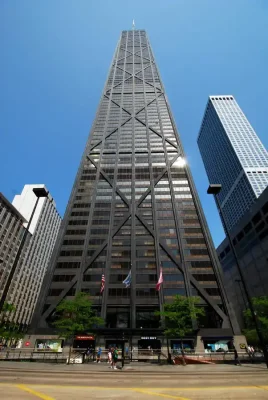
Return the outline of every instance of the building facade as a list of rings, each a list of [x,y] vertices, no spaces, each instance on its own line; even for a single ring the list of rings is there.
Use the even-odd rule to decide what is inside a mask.
[[[24,224],[26,220],[21,214],[5,197],[1,192],[0,194],[0,298],[2,295],[5,287],[13,264],[19,248],[25,229]],[[25,249],[26,251],[29,241],[30,235],[28,235],[25,245]]]
[[[13,304],[16,307],[15,312],[10,315],[10,320],[19,324],[22,328],[26,328],[30,323],[44,277],[48,267],[54,245],[60,228],[61,218],[57,212],[56,205],[51,195],[48,192],[48,197],[39,198],[29,229],[29,236],[28,243],[21,257],[11,284],[8,293],[6,301]],[[24,218],[24,227],[26,227],[34,209],[37,198],[33,191],[34,188],[45,188],[45,185],[25,185],[21,194],[14,197],[13,206]]]
[[[194,334],[186,340],[189,346],[202,350],[210,342],[239,335],[240,331],[223,287],[220,267],[170,109],[148,38],[144,30],[123,31],[115,52],[98,110],[74,184],[53,256],[51,274],[47,278],[40,297],[32,325],[32,341],[39,336],[53,338],[53,322],[57,305],[65,298],[70,299],[78,292],[88,293],[96,309],[105,320],[105,326],[99,329],[100,339],[103,346],[119,343],[124,333],[124,339],[134,347],[162,347],[164,338],[159,319],[154,312],[161,310],[164,303],[172,301],[173,295],[199,296],[207,314],[199,326],[194,326]],[[164,281],[159,292],[155,288],[162,268]],[[125,287],[123,281],[131,271],[131,287]],[[101,276],[105,275],[105,288],[100,296]]]
[[[251,297],[268,296],[268,188],[266,188],[256,201],[243,216],[230,233],[249,291]],[[227,239],[226,239],[217,247],[217,252],[223,269],[226,289],[229,297],[234,307],[240,326],[243,327],[244,323],[243,316],[243,312],[247,307],[247,303],[240,277],[234,258]]]
[[[227,228],[231,229],[261,194],[268,185],[268,154],[266,150],[244,114],[238,105],[233,96],[210,96],[206,108],[198,137],[198,144],[200,151],[208,177],[210,184],[222,184],[222,190],[218,195],[218,199],[226,222]]]

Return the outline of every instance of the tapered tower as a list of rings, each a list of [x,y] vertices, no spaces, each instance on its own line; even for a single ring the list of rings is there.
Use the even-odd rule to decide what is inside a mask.
[[[171,301],[174,295],[199,296],[206,310],[206,316],[199,327],[194,325],[195,334],[187,339],[192,347],[196,345],[196,337],[211,338],[231,337],[240,331],[231,312],[222,284],[218,261],[169,106],[147,35],[144,30],[123,31],[115,52],[98,110],[74,184],[52,262],[51,274],[47,278],[35,317],[34,333],[47,334],[53,333],[51,325],[56,307],[64,297],[70,298],[80,291],[89,293],[94,305],[107,323],[100,333],[106,346],[122,338],[122,334],[136,346],[157,347],[162,344],[163,334],[154,311],[162,309],[164,303]],[[161,268],[163,272],[163,283],[159,292],[155,288]],[[126,288],[123,282],[131,270],[131,285]],[[101,276],[105,275],[105,288],[100,296]]]

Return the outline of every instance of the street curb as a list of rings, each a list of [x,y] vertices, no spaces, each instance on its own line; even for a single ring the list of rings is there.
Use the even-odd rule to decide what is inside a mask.
[[[19,368],[6,368],[0,367],[1,374],[3,372],[24,373],[37,374],[52,375],[50,374],[62,375],[81,375],[85,376],[103,374],[109,375],[114,374],[119,372],[127,375],[132,374],[138,375],[140,374],[148,376],[149,375],[171,375],[196,376],[208,376],[206,375],[221,376],[223,371],[194,371],[190,370],[184,372],[183,370],[173,371],[148,371],[126,370],[122,370],[118,369],[117,371],[98,371],[94,370],[82,371],[74,370],[70,371],[64,370],[60,371],[52,370],[43,370],[41,369],[31,370]],[[224,373],[230,375],[237,374],[241,374],[241,370],[240,368],[235,371],[224,371]],[[243,370],[243,375],[251,375],[256,371],[247,371]],[[259,369],[255,372],[259,374],[262,373],[268,374],[266,370],[261,371]],[[183,368],[188,368],[186,367],[180,367]]]

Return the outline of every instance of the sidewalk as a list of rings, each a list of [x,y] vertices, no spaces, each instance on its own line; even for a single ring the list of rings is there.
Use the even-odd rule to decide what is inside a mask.
[[[51,363],[7,361],[0,361],[0,370],[11,371],[35,372],[52,373],[76,374],[99,373],[111,373],[122,372],[152,374],[209,374],[233,373],[237,372],[241,373],[241,370],[246,373],[255,372],[255,373],[260,372],[268,371],[265,364],[255,364],[257,365],[244,364],[240,367],[238,366],[225,364],[203,365],[188,365],[185,367],[178,365],[162,365],[138,362],[134,362],[125,365],[123,370],[119,369],[116,371],[110,369],[108,363],[104,362],[99,363],[77,364],[71,364],[71,365]],[[121,367],[121,363],[119,362],[117,367]]]

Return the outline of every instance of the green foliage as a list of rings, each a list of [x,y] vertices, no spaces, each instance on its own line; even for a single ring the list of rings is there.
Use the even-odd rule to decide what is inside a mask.
[[[14,312],[16,308],[13,304],[5,302],[3,306],[1,318],[0,329],[0,341],[7,340],[17,340],[23,337],[24,335],[25,334],[20,331],[20,328],[18,324],[9,321],[8,318],[10,313]]]
[[[5,322],[0,324],[0,341],[4,339],[5,340],[18,340],[24,337],[25,333],[21,332],[20,330],[20,326],[17,324],[9,322]]]
[[[70,300],[64,300],[60,303],[56,309],[56,320],[53,324],[60,336],[62,336],[68,339],[79,333],[92,333],[91,330],[95,327],[99,326],[103,324],[103,319],[96,316],[94,310],[92,310],[92,303],[89,299],[88,294],[82,293],[81,292],[76,295],[74,299]]]
[[[264,337],[265,342],[268,344],[268,296],[263,296],[261,297],[256,297],[252,298],[253,306],[258,318],[260,324],[260,328]],[[243,332],[246,337],[248,342],[252,344],[258,345],[259,341],[254,322],[252,318],[251,311],[248,309],[244,311],[244,319],[246,327]]]
[[[204,307],[196,306],[199,302],[199,297],[188,297],[177,295],[174,299],[172,303],[166,304],[164,306],[164,311],[155,313],[159,315],[165,319],[165,335],[170,338],[182,338],[193,331],[192,322],[194,320],[198,320],[198,317],[205,315]]]
[[[7,314],[7,313],[15,311],[16,307],[13,304],[5,302],[3,306],[2,313],[4,314],[4,318]]]

